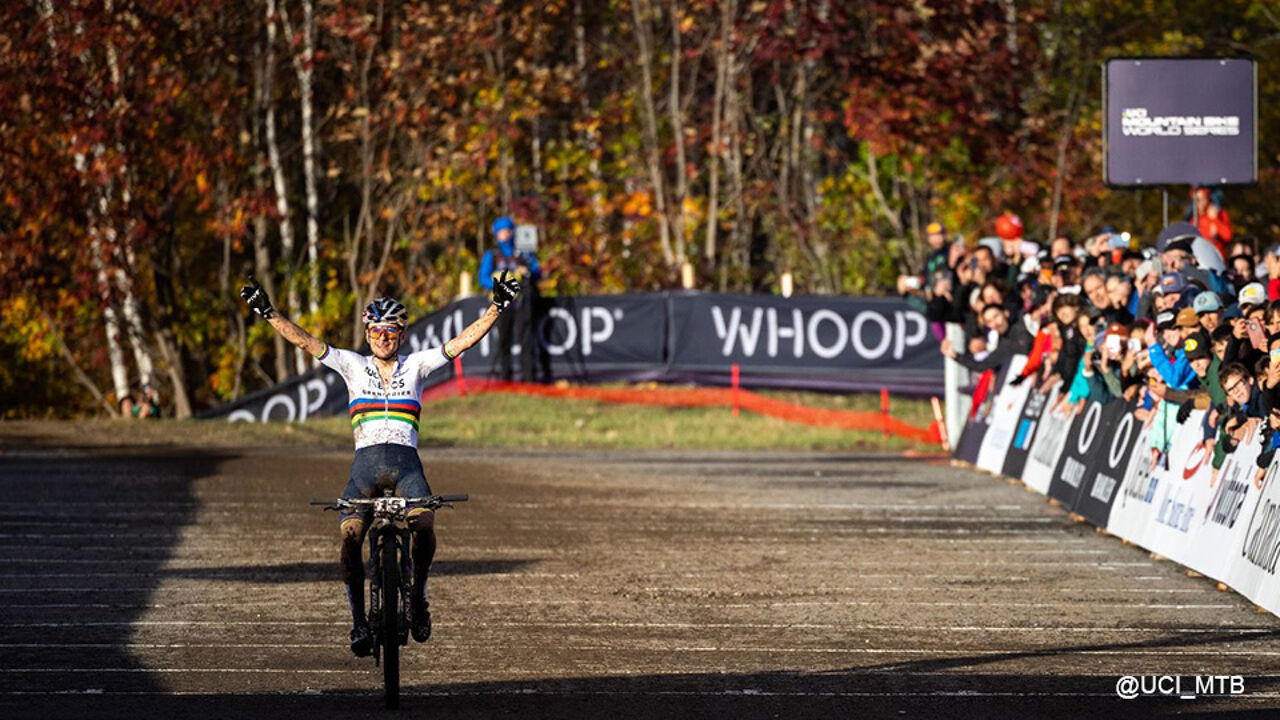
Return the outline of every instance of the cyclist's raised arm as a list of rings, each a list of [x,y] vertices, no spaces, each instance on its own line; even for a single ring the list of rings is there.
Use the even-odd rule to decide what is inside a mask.
[[[240,294],[252,311],[264,318],[279,334],[291,343],[316,357],[325,353],[326,344],[313,336],[295,323],[281,315],[272,305],[267,293],[251,275],[248,280],[252,283],[241,288]]]
[[[508,279],[508,273],[504,272],[499,280],[494,283],[493,302],[479,318],[461,331],[457,336],[445,343],[443,350],[446,358],[454,358],[475,344],[489,331],[500,314],[507,309],[519,294],[520,288],[518,281],[514,279]]]

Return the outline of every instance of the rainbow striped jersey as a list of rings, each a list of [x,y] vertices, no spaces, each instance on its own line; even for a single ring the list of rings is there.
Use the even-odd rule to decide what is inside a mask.
[[[339,373],[346,383],[349,395],[349,413],[356,449],[379,444],[396,444],[417,448],[421,400],[425,381],[430,372],[447,364],[449,359],[441,346],[397,357],[397,363],[389,383],[384,383],[379,373],[373,356],[331,347],[326,344],[324,352],[318,358],[321,363]]]

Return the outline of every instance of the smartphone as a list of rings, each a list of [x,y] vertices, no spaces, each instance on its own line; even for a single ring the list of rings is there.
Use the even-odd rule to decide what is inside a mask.
[[[1280,365],[1280,348],[1273,348],[1269,352],[1270,363],[1273,365]]]
[[[1267,348],[1266,337],[1260,325],[1256,319],[1249,319],[1246,324],[1247,332],[1250,340],[1254,347],[1260,350]]]
[[[914,290],[920,289],[921,285],[921,279],[917,276],[904,277],[903,283],[904,287]]]
[[[1109,353],[1113,355],[1119,354],[1121,351],[1123,338],[1119,335],[1113,334],[1106,337],[1106,347]]]
[[[1129,351],[1136,354],[1141,352],[1143,348],[1143,345],[1141,340],[1137,338],[1130,338],[1128,341],[1128,345]]]
[[[972,270],[976,270],[978,267],[978,262],[975,256],[969,259],[969,268]]]

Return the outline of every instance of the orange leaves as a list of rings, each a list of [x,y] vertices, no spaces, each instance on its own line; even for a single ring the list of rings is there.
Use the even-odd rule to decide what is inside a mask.
[[[624,215],[640,217],[648,217],[652,212],[651,194],[646,191],[637,191],[630,194],[623,203],[622,212]]]

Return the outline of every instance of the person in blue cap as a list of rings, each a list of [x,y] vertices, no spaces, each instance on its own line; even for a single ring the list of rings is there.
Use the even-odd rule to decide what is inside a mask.
[[[539,264],[535,255],[529,251],[516,252],[514,243],[515,225],[510,217],[504,216],[493,221],[492,230],[496,244],[483,255],[479,271],[479,284],[485,291],[492,291],[496,278],[506,272],[518,278],[521,287],[520,298],[511,312],[501,314],[498,324],[498,347],[496,358],[499,364],[500,379],[507,381],[513,380],[512,363],[513,346],[517,340],[520,347],[521,379],[526,382],[534,381],[534,355],[538,353],[537,344],[532,332],[534,325],[534,312],[538,303],[537,284],[541,277]]]

